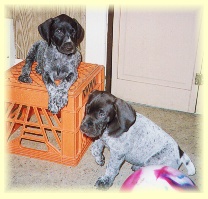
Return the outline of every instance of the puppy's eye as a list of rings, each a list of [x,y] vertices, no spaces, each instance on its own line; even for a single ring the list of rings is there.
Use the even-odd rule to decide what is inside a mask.
[[[70,37],[74,38],[76,34],[76,33],[75,29],[70,29],[69,34],[70,32]]]
[[[70,32],[71,34],[75,34],[76,33],[75,29],[71,29]]]
[[[62,35],[63,35],[63,33],[61,29],[57,29],[56,32],[57,34]]]
[[[98,113],[98,117],[101,118],[105,117],[105,113],[101,108]]]

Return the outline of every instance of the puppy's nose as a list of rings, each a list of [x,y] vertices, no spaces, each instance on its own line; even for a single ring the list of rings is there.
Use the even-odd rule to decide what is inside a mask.
[[[72,42],[67,42],[62,46],[68,51],[73,50],[74,46]]]
[[[93,126],[93,123],[90,121],[85,121],[87,122],[83,122],[80,127],[81,130],[84,131],[85,131],[89,128]]]

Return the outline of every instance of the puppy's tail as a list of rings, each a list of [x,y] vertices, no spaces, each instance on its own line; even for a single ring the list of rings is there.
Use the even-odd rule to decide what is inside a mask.
[[[180,162],[182,165],[182,162],[188,171],[188,175],[193,175],[197,172],[196,171],[195,167],[193,163],[187,154],[185,153],[179,148],[180,156],[181,157]]]

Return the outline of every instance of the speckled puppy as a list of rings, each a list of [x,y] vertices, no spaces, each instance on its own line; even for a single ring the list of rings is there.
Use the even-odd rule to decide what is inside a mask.
[[[90,95],[86,105],[85,116],[81,124],[81,131],[90,137],[98,138],[93,144],[91,151],[97,163],[102,166],[104,165],[104,161],[103,150],[105,146],[110,150],[110,159],[105,174],[97,180],[95,187],[102,189],[107,189],[112,185],[115,178],[118,174],[121,166],[124,161],[131,163],[133,172],[141,167],[149,165],[166,165],[178,169],[183,162],[188,171],[188,175],[195,175],[195,168],[189,157],[183,152],[171,136],[170,136],[154,123],[150,120],[142,115],[135,112],[129,104],[104,91],[95,91]]]
[[[31,83],[33,81],[30,77],[31,67],[33,62],[37,61],[38,64],[36,68],[36,73],[42,74],[42,78],[46,86],[49,96],[48,108],[52,113],[56,114],[63,107],[67,104],[68,100],[68,91],[71,86],[76,80],[78,76],[77,72],[77,68],[81,61],[81,55],[77,48],[82,40],[84,35],[84,31],[80,24],[74,19],[64,14],[62,14],[54,18],[50,18],[43,23],[38,26],[38,30],[41,36],[44,40],[37,41],[32,47],[29,51],[26,58],[26,62],[22,69],[22,72],[18,79],[19,81],[27,83]],[[57,86],[54,80],[61,80],[60,84]]]

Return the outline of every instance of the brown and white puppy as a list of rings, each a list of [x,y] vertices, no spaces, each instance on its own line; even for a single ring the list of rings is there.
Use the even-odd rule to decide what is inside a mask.
[[[131,106],[124,101],[104,91],[94,91],[89,97],[87,104],[86,103],[85,115],[81,124],[80,128],[83,133],[90,137],[97,138],[93,144],[91,151],[97,163],[102,166],[104,165],[104,161],[103,150],[105,146],[109,149],[111,154],[109,163],[108,163],[106,171],[104,175],[98,179],[95,185],[97,188],[106,189],[112,186],[114,180],[118,173],[123,162],[126,161],[132,164],[132,170],[136,170],[142,167],[150,165],[166,165],[178,169],[183,162],[188,171],[189,176],[195,174],[195,168],[189,157],[182,151],[174,139],[149,119],[140,114],[135,112]]]

